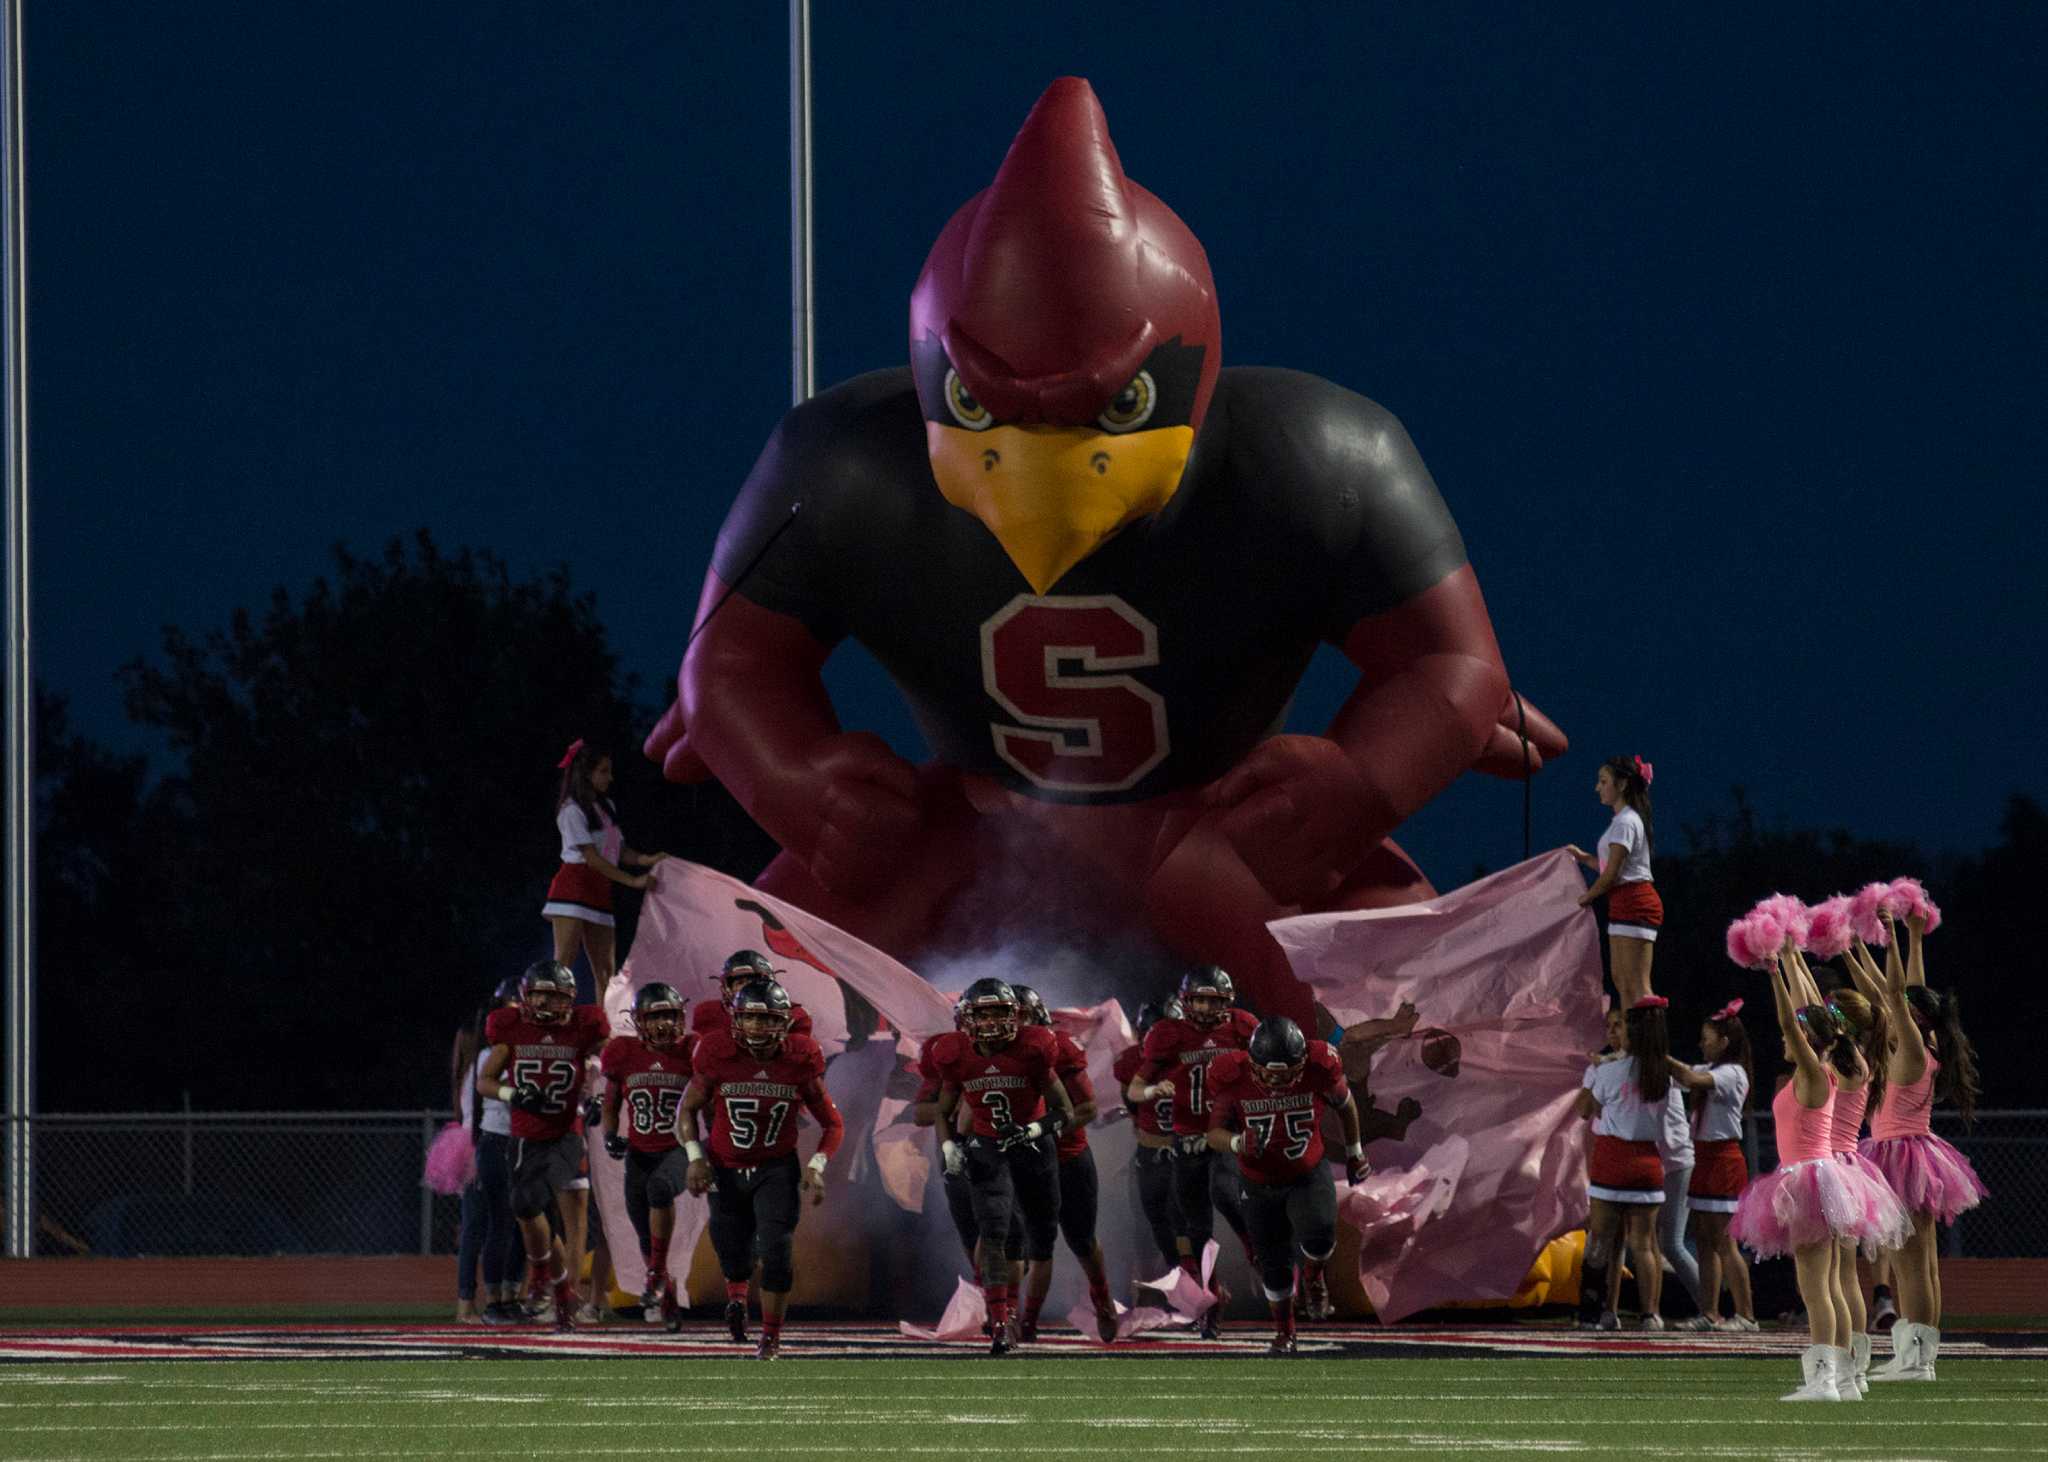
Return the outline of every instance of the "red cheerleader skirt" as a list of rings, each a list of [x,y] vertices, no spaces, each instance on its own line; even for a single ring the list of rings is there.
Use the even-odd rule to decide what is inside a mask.
[[[1588,1166],[1589,1194],[1609,1202],[1662,1203],[1665,1197],[1663,1168],[1656,1144],[1648,1141],[1629,1141],[1606,1135],[1595,1135]]]
[[[1749,1177],[1742,1143],[1738,1138],[1695,1142],[1695,1163],[1688,1187],[1688,1207],[1696,1210],[1732,1213]]]
[[[1653,883],[1645,881],[1620,884],[1610,892],[1608,903],[1609,933],[1653,939],[1663,920],[1663,906]]]
[[[612,925],[612,882],[587,864],[562,863],[550,884],[543,913],[550,916],[563,915],[605,925]]]

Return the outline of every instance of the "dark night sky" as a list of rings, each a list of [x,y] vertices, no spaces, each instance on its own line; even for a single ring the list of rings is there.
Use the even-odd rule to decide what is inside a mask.
[[[908,287],[945,217],[988,179],[1039,90],[1063,72],[1094,81],[1128,172],[1182,214],[1208,248],[1222,300],[1225,362],[1283,364],[1331,376],[1402,416],[1466,533],[1516,684],[1574,735],[1575,755],[1537,789],[1538,843],[1593,840],[1603,822],[1589,789],[1598,756],[1627,749],[1654,759],[1665,826],[1717,809],[1737,781],[1769,815],[1970,850],[1991,840],[2005,793],[2047,794],[2044,533],[2048,6],[1713,7],[1641,6],[918,4],[820,1],[815,19],[819,380],[902,361]],[[322,571],[335,540],[364,550],[421,525],[529,568],[566,559],[632,667],[655,684],[672,674],[717,523],[787,397],[786,35],[779,5],[29,4],[28,38],[36,654],[89,731],[128,746],[112,670],[156,645],[159,624],[204,627]],[[1517,792],[1469,777],[1402,835],[1441,884],[1519,853]],[[831,672],[846,720],[917,742],[886,681],[850,647]],[[1295,726],[1319,729],[1347,689],[1340,665],[1321,664],[1296,704]]]

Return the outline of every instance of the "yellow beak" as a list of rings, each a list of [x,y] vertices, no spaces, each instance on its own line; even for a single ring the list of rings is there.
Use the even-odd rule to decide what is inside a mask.
[[[1035,593],[1042,594],[1125,523],[1158,512],[1176,492],[1191,449],[1193,430],[1185,425],[1116,435],[1084,427],[1000,426],[978,431],[926,422],[928,450],[935,478],[947,502],[975,515],[989,528]]]

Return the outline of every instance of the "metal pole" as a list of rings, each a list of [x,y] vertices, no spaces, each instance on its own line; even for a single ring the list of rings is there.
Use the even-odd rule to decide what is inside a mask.
[[[428,1257],[432,1252],[434,1205],[434,1193],[422,1182],[419,1186],[419,1243],[418,1254]],[[426,1158],[435,1140],[435,1115],[431,1110],[420,1113],[421,1167],[423,1172]],[[572,1256],[571,1264],[580,1263],[580,1256]]]
[[[801,404],[815,393],[815,326],[813,302],[812,231],[812,176],[809,0],[789,0],[790,47],[790,205],[791,227],[791,404]]]
[[[4,182],[0,182],[0,208],[4,208],[4,309],[0,309],[4,340],[6,531],[7,555],[6,584],[6,829],[7,931],[5,937],[6,1016],[5,1171],[7,1256],[24,1259],[32,1254],[35,1220],[30,1119],[34,1107],[33,1032],[33,796],[32,755],[33,703],[30,628],[26,302],[26,258],[22,0],[5,0],[4,25],[0,25],[0,101]]]

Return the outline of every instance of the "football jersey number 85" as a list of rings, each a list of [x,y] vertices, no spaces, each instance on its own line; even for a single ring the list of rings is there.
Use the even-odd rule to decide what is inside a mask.
[[[681,1092],[673,1087],[657,1091],[646,1088],[636,1088],[627,1093],[627,1101],[631,1114],[633,1129],[642,1135],[672,1130],[676,1124],[676,1117],[681,1101]]]

